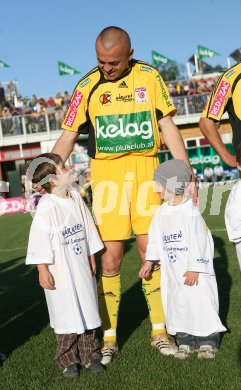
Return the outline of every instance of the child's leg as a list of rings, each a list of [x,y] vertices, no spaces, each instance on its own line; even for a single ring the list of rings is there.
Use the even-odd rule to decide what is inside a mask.
[[[80,361],[78,357],[77,350],[77,334],[56,334],[57,343],[56,354],[55,358],[58,365],[61,370],[65,369],[65,368],[74,364],[80,364]]]
[[[219,346],[219,342],[220,336],[219,338],[219,333],[214,333],[210,335],[205,337],[196,337],[196,347],[197,349],[201,347],[202,346],[210,346],[216,350],[218,350]]]
[[[196,356],[200,359],[211,359],[215,358],[216,352],[218,351],[219,345],[219,333],[214,333],[210,335],[205,337],[196,337],[196,347],[198,355]]]
[[[195,347],[195,337],[192,335],[186,333],[180,332],[179,332],[176,334],[176,338],[179,346],[178,350],[175,354],[174,357],[178,359],[185,359],[189,357],[194,351]]]
[[[101,361],[102,357],[100,346],[100,342],[96,336],[96,330],[94,329],[92,330],[87,330],[83,333],[79,335],[78,336],[78,343],[79,359],[81,360],[81,364],[85,366],[86,366],[93,361],[96,360]]]
[[[191,350],[195,348],[195,336],[187,334],[188,333],[179,332],[177,333],[176,334],[176,338],[179,346],[184,345],[189,346]]]

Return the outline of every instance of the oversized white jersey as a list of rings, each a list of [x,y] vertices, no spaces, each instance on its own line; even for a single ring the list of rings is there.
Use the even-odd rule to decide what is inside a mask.
[[[62,334],[74,333],[81,334],[87,329],[93,329],[99,327],[101,323],[100,317],[99,317],[95,278],[92,276],[88,260],[88,256],[97,252],[103,248],[103,244],[100,239],[90,212],[77,192],[72,191],[71,194],[72,198],[64,199],[51,194],[47,194],[43,196],[38,205],[31,227],[27,253],[26,264],[47,264],[52,275],[55,281],[55,290],[51,290],[45,289],[45,291],[51,326],[55,331],[55,333]]]
[[[228,236],[230,241],[237,243],[241,242],[241,180],[240,180],[232,187],[225,209],[225,222]]]
[[[182,332],[197,336],[207,336],[215,332],[220,332],[226,330],[220,321],[218,313],[219,307],[217,285],[213,265],[213,257],[214,247],[212,237],[210,232],[207,228],[198,208],[193,205],[192,200],[189,200],[184,203],[176,206],[171,206],[165,203],[158,209],[151,223],[148,235],[148,243],[146,255],[146,260],[159,260],[161,263],[161,290],[165,315],[166,325],[168,333],[174,335],[178,332]],[[199,285],[191,286],[184,285],[184,272],[189,271],[199,272]]]

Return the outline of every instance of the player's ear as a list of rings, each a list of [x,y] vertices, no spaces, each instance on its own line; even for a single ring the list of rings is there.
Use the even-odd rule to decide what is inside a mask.
[[[134,50],[132,47],[130,50],[129,57],[129,62],[133,57]]]
[[[237,161],[237,168],[240,172],[241,170],[241,166]]]

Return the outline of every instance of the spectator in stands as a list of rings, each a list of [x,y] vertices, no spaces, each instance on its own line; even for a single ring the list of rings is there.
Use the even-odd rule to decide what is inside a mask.
[[[13,123],[12,116],[10,110],[11,109],[7,106],[6,106],[3,108],[2,117],[3,118],[1,122],[2,126],[3,135],[11,135],[13,132]]]
[[[63,98],[63,102],[64,106],[68,106],[70,105],[71,97],[67,91],[65,91],[64,94]]]
[[[6,93],[6,100],[7,100],[12,103],[14,103],[14,96],[18,95],[17,94],[15,88],[14,82],[12,81],[10,81],[7,86]]]
[[[225,176],[223,167],[219,164],[217,164],[214,168],[214,181],[217,182],[215,181],[220,181],[225,180]]]
[[[55,101],[57,108],[62,108],[63,102],[63,97],[62,99],[61,93],[57,93],[55,99]]]
[[[214,173],[212,168],[211,168],[208,164],[204,170],[204,182],[213,182],[214,178]]]
[[[5,102],[5,91],[2,85],[0,83],[0,106],[3,106]]]

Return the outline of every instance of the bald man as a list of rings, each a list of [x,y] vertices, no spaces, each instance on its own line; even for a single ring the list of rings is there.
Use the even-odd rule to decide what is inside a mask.
[[[176,111],[165,84],[156,69],[145,63],[134,59],[129,34],[120,28],[112,26],[104,29],[96,39],[96,49],[98,65],[79,81],[73,93],[70,106],[62,126],[64,130],[52,151],[60,154],[64,160],[68,158],[80,134],[88,134],[88,152],[91,159],[91,173],[93,196],[93,211],[98,228],[105,245],[101,260],[102,268],[99,284],[99,302],[104,334],[102,352],[103,356],[102,363],[107,365],[118,350],[116,334],[118,310],[121,289],[120,272],[124,250],[124,242],[134,234],[141,261],[145,262],[148,229],[154,213],[160,203],[160,199],[154,190],[153,173],[158,164],[157,152],[160,146],[159,126],[161,130],[164,141],[174,158],[181,159],[190,167],[181,136],[172,119]],[[175,354],[177,348],[173,340],[166,332],[160,290],[160,267],[156,265],[147,279],[143,279],[143,289],[147,302],[152,326],[151,345],[165,355]]]

